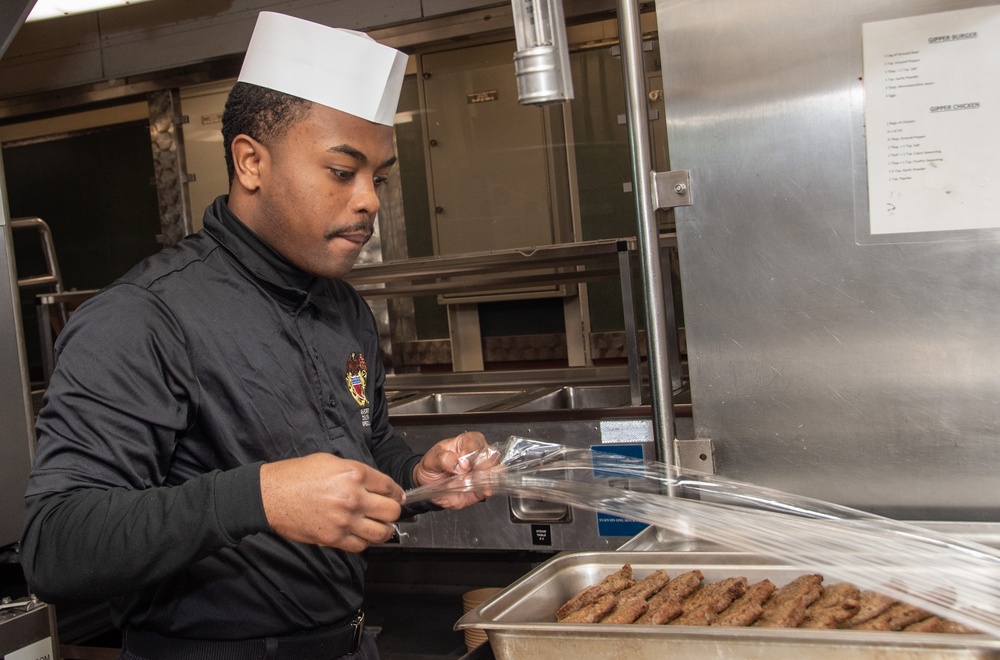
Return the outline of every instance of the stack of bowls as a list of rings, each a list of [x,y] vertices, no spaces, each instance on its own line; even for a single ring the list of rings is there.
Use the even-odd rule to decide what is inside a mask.
[[[503,590],[500,588],[490,587],[477,589],[467,592],[463,594],[463,612],[467,613]],[[470,652],[483,643],[487,641],[487,635],[484,630],[471,628],[465,630],[464,635],[467,648]]]

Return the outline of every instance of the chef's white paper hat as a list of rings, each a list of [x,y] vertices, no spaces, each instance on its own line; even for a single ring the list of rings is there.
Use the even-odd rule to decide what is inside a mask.
[[[407,62],[406,55],[390,47],[378,43],[363,33],[326,26],[274,12],[261,12],[258,17],[238,80],[296,96],[377,123],[392,126]]]

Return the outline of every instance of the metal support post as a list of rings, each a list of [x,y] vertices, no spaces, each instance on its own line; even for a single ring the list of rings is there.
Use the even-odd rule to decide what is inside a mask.
[[[631,260],[628,245],[624,240],[617,243],[618,251],[620,282],[622,294],[625,339],[626,343],[631,404],[636,406],[641,404],[641,367],[638,343],[638,332],[635,314],[635,308],[632,283],[632,273]]]
[[[626,102],[635,199],[638,217],[637,237],[645,285],[646,333],[655,442],[658,460],[669,465],[675,465],[674,445],[675,427],[667,335],[661,268],[658,224],[656,219],[652,188],[652,163],[646,112],[646,82],[642,64],[642,49],[638,2],[634,0],[618,0],[618,16],[622,61],[625,77]]]

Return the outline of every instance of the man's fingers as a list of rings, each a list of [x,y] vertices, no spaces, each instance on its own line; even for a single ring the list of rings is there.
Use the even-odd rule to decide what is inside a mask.
[[[389,498],[401,504],[405,496],[402,488],[389,477],[371,468],[365,483],[365,487],[369,492]]]
[[[485,438],[481,433],[466,431],[448,441],[438,444],[441,451],[439,458],[439,463],[443,471],[452,474],[463,474],[474,468],[473,459],[478,460],[476,453],[482,451],[486,446]]]
[[[371,543],[380,543],[391,537],[393,531],[391,523],[399,518],[404,491],[389,477],[366,465],[327,454],[314,454],[309,456],[264,464],[260,471],[261,495],[267,520],[275,532],[291,540],[334,547],[355,552],[363,550]]]
[[[466,431],[456,437],[456,445],[460,456],[464,457],[468,457],[476,452],[483,450],[487,446],[484,435],[479,432],[470,432]]]
[[[385,523],[374,520],[368,519],[358,523],[353,531],[355,536],[368,544],[377,543],[383,543],[389,540],[395,534],[395,527],[390,523]]]
[[[373,530],[362,534],[354,534],[344,537],[337,547],[350,552],[359,553],[367,550],[370,545],[374,544],[387,542],[395,534],[395,529],[390,525],[379,524],[377,530]]]
[[[391,523],[397,520],[401,512],[401,502],[384,496],[366,497],[361,509],[361,513],[364,518],[381,523]]]

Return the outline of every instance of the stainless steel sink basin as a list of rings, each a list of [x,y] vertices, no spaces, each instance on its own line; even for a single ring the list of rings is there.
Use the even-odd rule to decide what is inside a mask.
[[[390,398],[388,402],[390,416],[410,414],[431,414],[468,412],[521,393],[521,389],[514,391],[456,392],[422,394],[394,399]]]
[[[386,393],[390,415],[439,414],[478,412],[569,410],[625,407],[631,404],[630,389],[628,384],[618,384],[551,386],[517,389],[450,391],[433,393],[424,391],[399,391]]]
[[[628,385],[597,385],[593,386],[566,386],[546,392],[515,407],[516,410],[544,410],[567,409],[606,408],[625,406],[630,404],[630,390]]]

